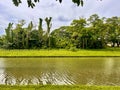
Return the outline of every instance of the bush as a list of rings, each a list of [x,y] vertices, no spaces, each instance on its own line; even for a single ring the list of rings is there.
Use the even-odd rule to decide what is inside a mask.
[[[70,51],[77,51],[77,48],[76,47],[72,47],[71,46]]]

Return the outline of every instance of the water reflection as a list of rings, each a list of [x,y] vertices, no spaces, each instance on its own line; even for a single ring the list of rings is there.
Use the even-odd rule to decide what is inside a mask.
[[[28,68],[26,69],[20,69],[22,70],[18,69],[19,70],[15,69],[6,69],[6,74],[4,74],[4,78],[3,76],[4,82],[3,80],[4,84],[11,85],[9,84],[15,85],[13,84],[19,85],[23,85],[38,84],[45,84],[43,85],[48,84],[55,84],[53,85],[57,84],[62,85],[69,84],[73,84],[71,80],[68,80],[71,78],[66,74],[68,73],[60,74],[59,72],[55,71],[51,71],[47,72],[31,69],[29,71],[27,70]],[[38,73],[39,72],[41,73]]]
[[[104,67],[105,65],[104,71],[105,69],[105,74],[109,75],[112,74],[114,67],[114,59],[112,58],[108,58],[105,60],[105,64]]]
[[[120,70],[118,69],[120,66],[120,58],[108,58],[105,60],[105,63],[104,67],[105,65],[104,70],[104,78],[105,76],[104,80],[106,83],[106,85],[115,85],[113,86],[118,85],[119,87],[120,83]],[[118,66],[118,64],[119,64],[119,65]]]
[[[5,77],[4,72],[4,68],[2,67],[6,66],[4,64],[4,59],[0,58],[0,84],[4,84],[3,81],[4,83],[3,78]]]
[[[82,84],[85,85],[120,85],[120,62],[119,58],[6,58],[2,59],[1,57],[0,62],[0,84],[13,85],[22,85],[41,84],[46,85],[44,84],[61,85]]]

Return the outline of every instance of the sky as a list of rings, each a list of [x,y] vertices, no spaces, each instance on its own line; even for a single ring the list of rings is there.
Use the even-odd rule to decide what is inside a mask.
[[[83,7],[79,6],[75,5],[77,4],[72,3],[72,0],[62,0],[64,1],[60,4],[58,1],[54,0],[40,0],[40,3],[37,3],[35,8],[34,9],[30,8],[28,8],[26,0],[22,0],[22,4],[19,5],[19,7],[14,6],[12,0],[0,0],[0,35],[3,35],[5,33],[5,29],[7,26],[9,22],[11,22],[15,24],[13,25],[17,24],[17,22],[21,20],[25,20],[26,22],[26,26],[31,20],[36,25],[38,24],[39,18],[45,19],[47,17],[52,17],[52,30],[53,30],[62,26],[70,25],[73,19],[79,19],[81,17],[87,18],[91,15],[93,14],[97,14],[101,17],[105,17],[120,16],[120,0],[101,0],[103,1],[97,0],[84,0],[84,5]],[[43,24],[44,30],[46,30],[46,25],[44,21]]]

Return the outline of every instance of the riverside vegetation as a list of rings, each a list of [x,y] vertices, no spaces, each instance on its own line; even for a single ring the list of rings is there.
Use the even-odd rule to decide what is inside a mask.
[[[34,25],[32,21],[29,23],[27,27],[25,27],[25,21],[23,20],[19,21],[13,29],[13,23],[9,23],[7,29],[6,27],[5,32],[6,34],[1,36],[0,39],[0,47],[6,49],[68,49],[72,50],[77,49],[102,49],[108,47],[106,46],[115,47],[119,47],[120,45],[120,18],[118,17],[105,18],[105,17],[100,18],[97,14],[93,14],[95,15],[91,15],[88,19],[84,18],[81,18],[73,20],[70,26],[63,26],[59,28],[52,31],[51,32],[52,22],[52,17],[48,18],[49,17],[45,18],[45,20],[47,28],[45,31],[42,26],[43,19],[41,19],[40,17],[38,26]]]

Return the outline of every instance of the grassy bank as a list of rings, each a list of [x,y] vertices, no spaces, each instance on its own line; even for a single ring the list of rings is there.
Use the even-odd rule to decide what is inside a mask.
[[[46,50],[42,50],[44,49],[40,50],[10,50],[0,49],[0,56],[120,56],[120,49],[118,48],[110,48],[108,49],[102,49],[88,50],[83,49],[79,50],[71,51],[73,50],[65,50],[59,49],[57,50],[58,49]]]
[[[40,85],[36,86],[32,85],[34,86],[9,86],[1,85],[0,88],[0,90],[120,90],[120,87],[106,86],[53,86],[55,85],[51,86],[53,85],[39,86]]]

